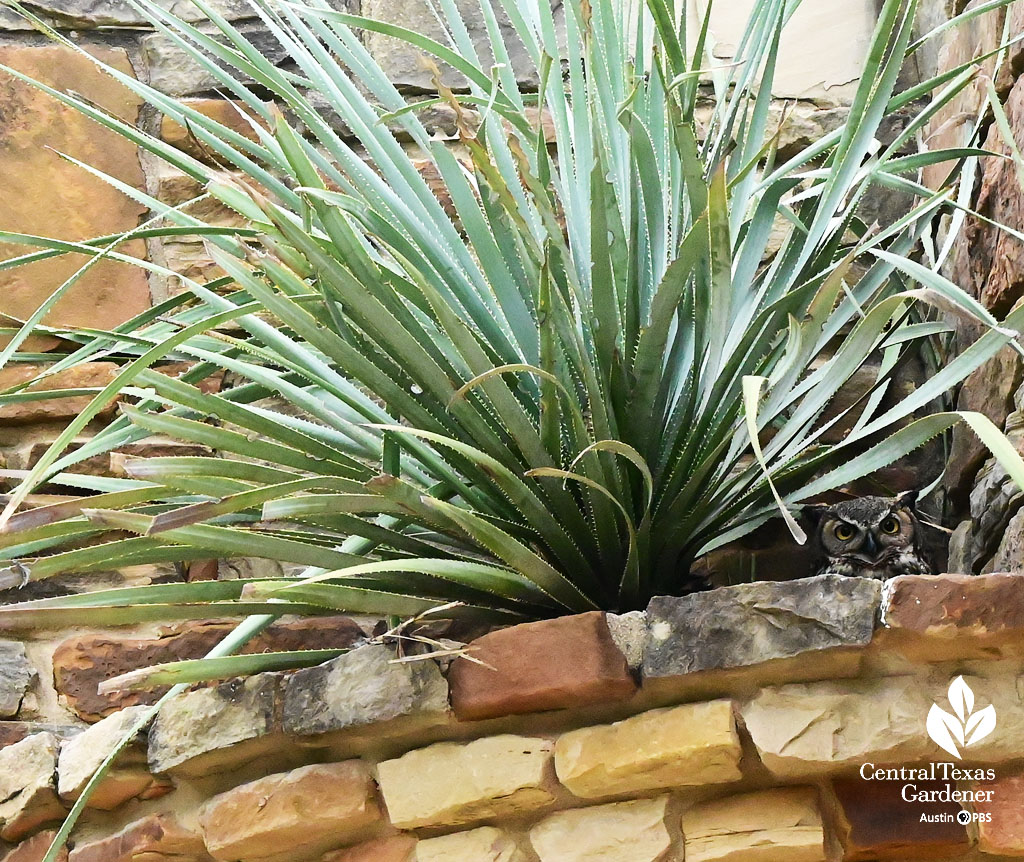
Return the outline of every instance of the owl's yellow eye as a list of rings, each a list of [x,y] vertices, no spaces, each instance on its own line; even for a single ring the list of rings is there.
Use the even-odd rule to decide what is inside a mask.
[[[834,529],[834,533],[837,539],[841,541],[848,541],[854,537],[855,531],[853,527],[845,523],[839,523]]]
[[[893,516],[889,516],[881,521],[880,526],[881,530],[886,534],[895,535],[900,531],[900,522]]]

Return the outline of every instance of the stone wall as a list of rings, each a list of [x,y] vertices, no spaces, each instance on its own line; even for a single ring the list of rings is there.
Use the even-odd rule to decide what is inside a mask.
[[[342,617],[276,625],[258,649],[323,640],[353,648],[325,665],[192,690],[171,701],[101,785],[73,838],[70,862],[414,862],[854,862],[858,860],[999,859],[1024,856],[1024,576],[995,573],[984,576],[901,577],[886,583],[828,575],[782,583],[754,583],[686,597],[654,599],[646,611],[617,616],[595,612],[497,630],[477,638],[456,659],[407,654]],[[59,821],[89,776],[144,708],[132,697],[96,698],[97,683],[134,665],[201,652],[210,631],[194,624],[162,639],[79,635],[61,645],[54,659],[57,691],[82,720],[47,725],[19,720],[18,709],[37,673],[18,642],[0,642],[0,820],[5,862],[40,860]],[[936,711],[945,713],[946,736],[933,730]]]

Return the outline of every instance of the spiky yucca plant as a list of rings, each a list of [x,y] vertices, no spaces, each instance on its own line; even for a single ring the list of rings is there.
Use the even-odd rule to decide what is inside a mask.
[[[691,590],[693,561],[781,515],[799,539],[791,506],[873,472],[966,418],[1020,481],[1024,465],[981,415],[945,413],[907,421],[1012,340],[1024,309],[1003,322],[911,255],[938,215],[954,208],[957,171],[982,154],[977,148],[905,154],[930,118],[975,77],[970,64],[897,94],[895,87],[912,42],[915,0],[886,0],[845,125],[780,164],[768,120],[780,34],[797,1],[765,0],[755,5],[734,63],[713,60],[707,17],[695,32],[672,0],[567,2],[563,27],[545,2],[508,0],[480,5],[489,47],[480,54],[453,0],[437,2],[444,40],[334,10],[326,0],[252,0],[253,11],[291,59],[286,69],[269,62],[241,31],[198,0],[214,31],[187,23],[147,0],[131,3],[244,105],[252,136],[243,135],[107,65],[92,61],[190,132],[223,166],[215,170],[72,93],[57,92],[6,69],[185,172],[248,222],[245,228],[215,227],[107,176],[107,180],[152,211],[152,219],[126,234],[70,243],[7,233],[1,239],[37,247],[3,268],[71,252],[138,266],[178,281],[184,291],[110,332],[52,330],[39,321],[76,279],[61,285],[0,355],[2,366],[31,332],[53,332],[81,343],[52,372],[102,357],[122,367],[15,488],[0,519],[2,553],[14,583],[136,564],[244,554],[307,568],[294,578],[168,584],[8,605],[0,610],[0,628],[334,611],[413,616],[447,602],[445,615],[473,613],[504,623],[582,610],[641,608],[652,594]],[[884,408],[883,395],[902,356],[947,327],[911,313],[922,298],[986,322],[987,334],[903,400]],[[464,82],[413,102],[392,86],[353,28],[405,40]],[[202,235],[225,276],[205,284],[118,251],[129,238]],[[212,448],[212,456],[130,461],[126,480],[76,474],[83,458],[162,434]],[[892,189],[917,196],[914,208],[892,225],[872,229],[858,216],[868,195]],[[867,396],[827,422],[820,417],[842,387],[873,356],[882,358],[877,383]],[[418,115],[440,103],[457,117],[459,151],[431,137]],[[119,394],[122,415],[86,445],[67,453],[68,444]],[[84,491],[80,498],[26,509],[27,497],[45,481]],[[918,171],[939,161],[950,164],[950,186],[934,194],[918,183]],[[879,127],[895,111],[912,118],[890,144],[878,145]],[[250,657],[219,671],[294,665],[304,658]],[[177,380],[152,368],[169,359],[196,363]],[[694,118],[710,78],[715,105],[703,127]],[[513,69],[500,15],[514,32],[524,61]],[[66,395],[10,389],[0,404]],[[426,159],[438,181],[429,185],[398,134]],[[235,385],[213,392],[199,383],[225,370]],[[824,443],[824,432],[841,420],[852,426],[840,443]],[[770,250],[779,220],[790,227],[780,249]]]

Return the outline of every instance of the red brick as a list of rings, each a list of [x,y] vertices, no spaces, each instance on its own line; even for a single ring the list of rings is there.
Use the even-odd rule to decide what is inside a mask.
[[[628,698],[634,693],[636,686],[623,655],[613,641],[603,612],[593,612],[510,627],[488,634],[470,643],[470,655],[484,665],[460,657],[453,663],[449,676],[452,704],[458,718],[462,720],[477,720],[500,716],[574,707]]]

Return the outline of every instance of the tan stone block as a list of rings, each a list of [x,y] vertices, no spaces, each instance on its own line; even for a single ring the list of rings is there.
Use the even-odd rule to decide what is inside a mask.
[[[482,827],[477,829],[420,841],[415,848],[414,862],[525,862],[526,858],[513,839],[505,832],[493,827]]]
[[[252,781],[213,797],[200,813],[200,823],[207,848],[214,858],[220,860],[288,860],[317,855],[363,837],[381,823],[382,815],[367,766],[362,761],[352,760],[339,763],[312,765]]]
[[[403,834],[376,839],[356,845],[327,853],[322,857],[321,862],[415,862],[413,852],[417,844],[415,836]]]
[[[812,788],[797,787],[742,794],[697,805],[682,815],[686,862],[825,862],[824,831],[816,791]]]
[[[4,176],[4,192],[0,202],[0,223],[8,230],[75,240],[123,232],[136,227],[147,209],[97,177],[62,159],[55,150],[68,154],[135,187],[143,187],[144,179],[135,145],[38,90],[5,75],[0,80],[0,112],[6,118],[0,136],[0,176]],[[0,62],[64,92],[73,91],[130,123],[136,123],[141,100],[73,49],[55,45],[34,46],[6,44],[0,48]],[[137,267],[106,260],[90,269],[63,297],[44,321],[51,324],[88,326],[110,329],[150,306],[147,275]],[[24,320],[87,260],[73,255],[41,261],[0,273],[0,312]],[[94,45],[84,46],[93,55],[130,76],[134,72],[125,49]],[[147,253],[143,240],[120,245],[118,252],[141,258]],[[0,258],[7,259],[26,253],[25,247],[0,243]]]
[[[466,744],[438,743],[377,764],[378,781],[393,824],[400,828],[465,824],[491,817],[512,815],[541,808],[553,801],[555,786],[552,765],[553,742],[546,739],[508,735],[480,739]]]
[[[65,811],[58,798],[54,784],[59,741],[54,734],[45,732],[32,735],[0,750],[0,839],[15,842],[30,834],[43,824],[63,818]]]
[[[541,862],[665,862],[683,858],[672,852],[671,838],[665,823],[667,796],[608,804],[553,814],[536,825],[530,832],[530,841]]]
[[[69,419],[75,417],[84,410],[94,397],[90,394],[11,404],[0,407],[0,424],[22,424]],[[54,374],[27,387],[29,391],[38,390],[99,389],[109,384],[120,370],[115,363],[99,362],[83,364]],[[0,390],[5,390],[34,379],[47,372],[49,366],[43,365],[8,365],[0,370]],[[109,406],[99,415],[108,417],[116,405],[116,399],[112,399]]]
[[[718,700],[649,711],[612,724],[584,728],[563,734],[556,742],[555,765],[559,780],[577,796],[589,798],[661,788],[729,782],[741,778],[739,764],[741,749],[731,701]]]
[[[62,743],[58,763],[58,792],[61,798],[70,803],[78,798],[95,772],[146,710],[145,706],[135,706],[116,713]],[[119,757],[116,765],[107,775],[89,798],[89,807],[104,810],[111,810],[130,799],[138,797],[151,798],[169,791],[173,787],[167,781],[153,776],[145,766],[145,752],[136,746],[130,746]]]
[[[70,862],[166,862],[209,862],[210,858],[205,849],[201,838],[195,833],[183,827],[171,814],[152,815],[133,822],[114,835],[77,846],[70,854]]]

